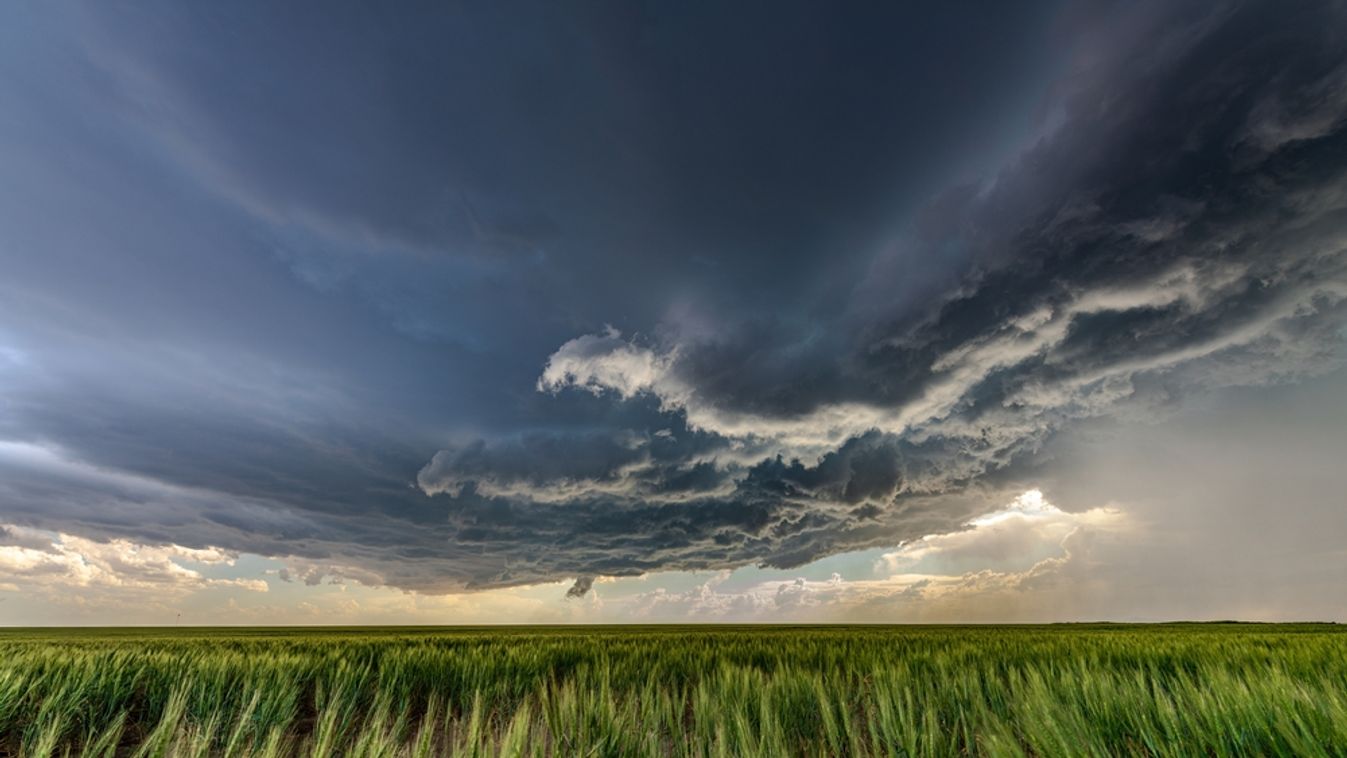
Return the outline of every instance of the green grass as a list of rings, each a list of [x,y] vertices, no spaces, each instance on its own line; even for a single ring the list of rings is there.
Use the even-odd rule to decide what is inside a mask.
[[[457,755],[709,756],[854,755],[902,756],[1347,755],[1347,632],[1332,625],[1177,625],[1150,626],[952,627],[720,627],[0,630],[0,755],[183,756],[406,756]]]

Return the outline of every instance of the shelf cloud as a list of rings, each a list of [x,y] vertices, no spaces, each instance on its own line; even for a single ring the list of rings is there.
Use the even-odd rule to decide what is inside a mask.
[[[557,582],[577,610],[606,579],[665,572],[792,569],[843,553],[875,549],[899,562],[989,539],[976,520],[1044,482],[1066,482],[1069,441],[1154,425],[1227,392],[1263,392],[1340,372],[1347,313],[1347,21],[1341,3],[1149,3],[960,10],[937,6],[913,29],[899,12],[781,5],[766,22],[752,13],[671,22],[658,7],[612,15],[544,8],[527,24],[496,7],[455,7],[389,20],[352,5],[318,25],[301,9],[26,7],[0,35],[0,93],[22,117],[0,120],[0,139],[13,148],[0,189],[0,581],[82,564],[106,582],[118,555],[140,545],[124,581],[201,587],[230,582],[191,566],[251,554],[288,563],[278,579],[297,588],[335,580],[433,595]],[[720,604],[726,613],[861,590],[816,579],[780,591],[647,597],[649,606]],[[1086,522],[1110,496],[1064,498],[1046,486],[1053,528]],[[910,600],[953,591],[944,574],[865,589]]]

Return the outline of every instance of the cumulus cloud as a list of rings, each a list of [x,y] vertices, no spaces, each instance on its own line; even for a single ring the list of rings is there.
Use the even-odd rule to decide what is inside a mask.
[[[879,557],[878,567],[888,574],[941,574],[950,575],[976,572],[990,565],[1022,571],[1043,570],[1071,557],[1065,545],[1082,531],[1106,529],[1116,531],[1127,527],[1128,521],[1125,513],[1113,508],[1097,508],[1078,513],[1064,512],[1046,500],[1040,490],[1030,490],[1020,495],[1004,508],[972,519],[963,530],[943,534],[923,536]]]
[[[102,592],[135,591],[178,594],[209,587],[227,587],[259,592],[267,592],[267,584],[260,579],[210,578],[201,572],[200,567],[232,566],[237,558],[235,554],[217,549],[195,549],[172,545],[145,545],[122,539],[99,542],[68,534],[52,533],[11,525],[0,525],[0,580],[14,590],[25,588],[47,592],[92,590]]]
[[[626,400],[642,392],[651,392],[670,404],[677,403],[682,390],[675,384],[671,384],[668,370],[675,357],[670,354],[660,354],[651,349],[638,346],[624,339],[619,331],[609,326],[603,334],[580,336],[565,343],[550,356],[537,383],[537,390],[555,392],[567,387],[577,387],[596,393],[610,389]]]
[[[342,586],[348,582],[355,582],[368,587],[381,587],[388,584],[384,577],[375,572],[357,565],[334,563],[286,555],[283,559],[285,565],[276,571],[277,578],[285,582],[298,582],[310,588],[324,583]]]
[[[1000,614],[1019,606],[1040,615],[1059,585],[1088,574],[1092,539],[1134,534],[1136,528],[1126,513],[1116,508],[1099,508],[1072,514],[1056,508],[1034,489],[1018,496],[1005,507],[979,515],[957,531],[927,535],[879,558],[871,576],[847,579],[836,571],[824,581],[798,577],[788,581],[770,580],[730,589],[725,586],[733,574],[724,571],[690,590],[672,592],[662,587],[609,601],[605,610],[651,620],[740,620],[805,621],[823,619],[882,621],[946,620],[972,617],[969,609],[983,602]],[[1038,620],[1060,618],[1049,614],[1032,616]]]

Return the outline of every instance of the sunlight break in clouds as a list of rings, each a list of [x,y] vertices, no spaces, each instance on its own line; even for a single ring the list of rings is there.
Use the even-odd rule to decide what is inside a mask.
[[[1109,507],[1075,514],[1064,512],[1047,501],[1039,490],[1029,490],[1001,509],[971,520],[963,530],[926,536],[878,557],[871,577],[848,581],[839,571],[822,581],[799,577],[785,581],[767,581],[734,590],[723,589],[733,574],[725,571],[689,590],[674,592],[661,588],[618,599],[605,598],[605,608],[652,620],[801,621],[828,619],[875,621],[955,620],[973,613],[979,604],[996,613],[1007,613],[1021,605],[1035,615],[1052,600],[1039,596],[1051,593],[1052,585],[1066,573],[1087,571],[1089,540],[1104,534],[1121,535],[1133,530],[1124,512]]]

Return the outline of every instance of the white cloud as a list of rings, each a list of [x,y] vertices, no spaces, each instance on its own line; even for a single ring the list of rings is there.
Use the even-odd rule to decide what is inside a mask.
[[[279,579],[286,582],[297,582],[310,587],[321,584],[342,585],[353,582],[369,587],[383,587],[387,585],[387,579],[376,572],[355,566],[291,556],[279,560],[283,561],[284,567],[275,571]]]
[[[634,344],[611,327],[604,333],[573,338],[552,354],[537,382],[538,391],[554,393],[573,387],[596,394],[609,390],[625,400],[646,393],[658,398],[664,411],[684,411],[690,427],[720,434],[744,445],[750,458],[767,450],[806,460],[814,459],[873,429],[917,439],[930,435],[982,438],[986,424],[968,430],[955,411],[994,373],[1040,359],[1048,365],[1069,365],[1071,354],[1061,351],[1078,317],[1176,306],[1197,314],[1243,287],[1250,273],[1244,266],[1226,262],[1201,265],[1184,261],[1136,283],[1080,290],[1061,303],[1044,305],[1026,314],[998,323],[932,361],[932,378],[920,395],[905,404],[889,408],[861,402],[834,402],[794,416],[772,416],[725,409],[703,394],[679,373],[679,359],[690,347],[676,344],[663,350]],[[1327,278],[1311,286],[1290,289],[1244,321],[1205,340],[1138,357],[1124,357],[1089,368],[1067,371],[1056,380],[1030,380],[1006,400],[1007,417],[996,424],[1008,445],[1040,435],[1054,423],[1049,413],[1091,418],[1109,412],[1134,395],[1133,378],[1140,374],[1168,372],[1218,359],[1224,353],[1241,349],[1277,359],[1258,362],[1246,356],[1240,361],[1243,371],[1229,382],[1258,385],[1280,375],[1324,368],[1328,364],[1300,344],[1290,324],[1347,299],[1347,286]]]
[[[238,555],[214,548],[196,549],[173,545],[152,546],[121,539],[100,542],[65,533],[53,533],[17,526],[0,526],[0,579],[10,586],[48,591],[65,589],[126,591],[152,591],[156,593],[183,593],[208,587],[227,587],[259,592],[267,591],[268,585],[260,579],[212,578],[202,574],[202,567],[234,566]]]
[[[606,390],[614,391],[625,399],[650,391],[669,405],[681,404],[684,389],[670,374],[669,370],[676,357],[676,352],[660,353],[624,340],[620,332],[610,326],[602,335],[582,335],[565,343],[551,355],[537,383],[537,390],[544,392],[555,392],[567,387],[575,387],[599,394]]]
[[[447,494],[458,497],[470,482],[478,494],[488,497],[522,499],[541,504],[561,504],[597,497],[639,498],[645,502],[678,503],[714,496],[726,496],[733,492],[735,484],[731,478],[725,478],[718,487],[702,489],[655,491],[648,486],[648,478],[659,475],[659,465],[649,454],[647,441],[636,441],[631,449],[641,454],[636,459],[615,467],[603,477],[569,476],[533,481],[514,473],[478,472],[461,472],[454,468],[454,451],[439,451],[418,474],[417,486],[428,495]],[[733,455],[726,455],[726,461],[709,461],[713,463],[736,463]],[[703,462],[692,459],[691,464]]]
[[[877,568],[891,575],[919,573],[931,575],[981,571],[988,568],[1001,572],[1025,570],[1042,561],[1067,555],[1064,543],[1077,531],[1092,529],[1118,530],[1127,527],[1128,521],[1123,511],[1109,508],[1098,508],[1079,513],[1064,512],[1049,502],[1036,488],[1022,494],[1004,508],[969,520],[966,530],[926,536],[881,556]]]
[[[926,536],[877,559],[872,577],[848,580],[839,571],[822,581],[798,577],[787,580],[770,580],[731,590],[723,588],[735,574],[726,571],[691,589],[675,593],[662,587],[623,598],[609,600],[608,607],[624,615],[652,620],[770,620],[953,621],[979,618],[979,607],[1004,612],[1020,604],[1042,612],[1043,606],[1023,603],[1029,595],[1053,588],[1055,579],[1088,563],[1090,543],[1098,535],[1120,535],[1132,531],[1135,525],[1119,509],[1099,508],[1079,513],[1064,512],[1046,500],[1040,491],[1030,490],[1002,508],[969,521],[965,530]]]
[[[757,439],[804,457],[814,457],[838,446],[850,437],[872,428],[886,428],[893,425],[893,412],[860,403],[834,404],[797,418],[776,418],[727,410],[705,401],[675,370],[681,349],[676,346],[663,351],[637,345],[623,338],[620,332],[610,327],[604,334],[580,336],[563,344],[549,358],[537,382],[538,391],[555,393],[567,388],[577,388],[597,395],[609,390],[625,400],[647,392],[657,398],[665,411],[684,410],[689,426],[751,443]],[[755,444],[749,458],[760,458],[764,452]]]

